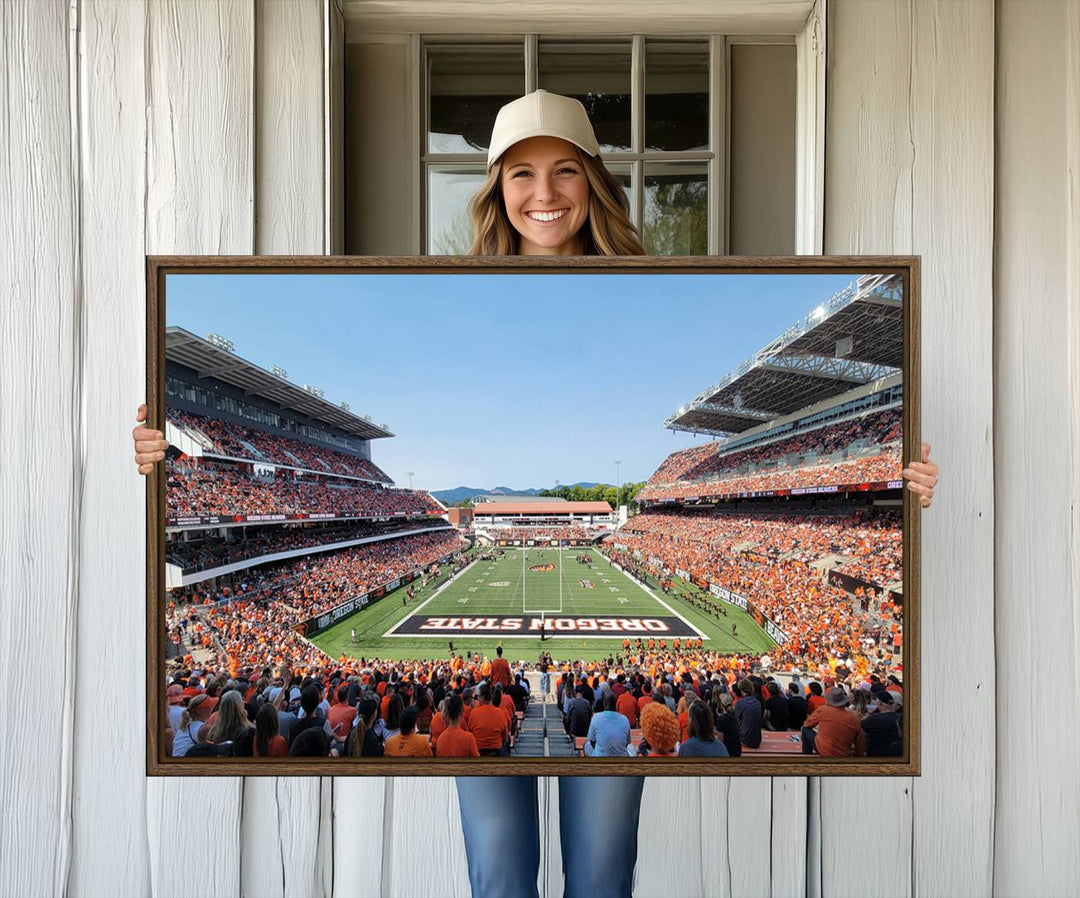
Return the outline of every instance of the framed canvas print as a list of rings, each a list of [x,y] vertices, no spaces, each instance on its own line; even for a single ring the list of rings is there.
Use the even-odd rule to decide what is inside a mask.
[[[157,775],[917,775],[919,771],[919,503],[901,479],[904,462],[919,458],[919,259],[911,257],[694,258],[147,257],[148,419],[171,443],[149,480],[147,584],[147,772]]]

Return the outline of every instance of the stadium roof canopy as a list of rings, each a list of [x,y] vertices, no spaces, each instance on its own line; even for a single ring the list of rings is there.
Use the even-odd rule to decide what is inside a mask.
[[[167,360],[176,362],[195,370],[199,377],[213,378],[243,391],[246,396],[254,396],[272,401],[285,410],[295,410],[319,422],[336,427],[349,434],[364,439],[375,439],[395,436],[390,431],[278,376],[180,327],[167,327],[165,334],[165,351]]]
[[[517,502],[506,502],[486,503],[474,506],[474,516],[487,515],[540,515],[563,514],[612,514],[612,507],[606,501],[593,501],[535,502],[526,500]]]
[[[669,429],[723,436],[739,433],[902,371],[903,354],[902,277],[897,274],[863,276],[818,307],[724,377],[670,415],[663,425]]]

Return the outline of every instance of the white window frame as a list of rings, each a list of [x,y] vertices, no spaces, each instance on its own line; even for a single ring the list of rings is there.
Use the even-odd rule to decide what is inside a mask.
[[[708,222],[708,254],[728,255],[730,153],[730,47],[740,44],[793,44],[796,48],[796,254],[820,254],[823,250],[825,102],[825,0],[817,0],[799,32],[789,34],[753,35],[709,35],[709,140],[712,150],[665,153],[644,153],[644,64],[646,39],[673,40],[697,37],[701,35],[653,33],[632,35],[631,70],[631,153],[609,154],[611,163],[631,163],[634,202],[630,217],[640,229],[644,203],[644,164],[651,161],[705,161],[707,168]],[[524,48],[526,93],[537,88],[538,48],[540,38],[593,40],[626,39],[626,35],[567,35],[546,31],[523,34],[410,34],[410,95],[412,99],[409,152],[413,163],[412,192],[415,201],[410,204],[410,227],[416,254],[426,252],[429,245],[426,174],[428,163],[467,164],[477,162],[477,154],[428,154],[426,145],[428,129],[427,43],[503,43],[521,40]]]

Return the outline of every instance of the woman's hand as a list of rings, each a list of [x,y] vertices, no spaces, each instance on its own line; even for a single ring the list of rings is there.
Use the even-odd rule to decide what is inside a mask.
[[[938,466],[929,460],[930,444],[924,443],[921,446],[921,462],[915,461],[910,463],[901,473],[907,482],[907,488],[918,495],[922,508],[930,507],[935,491],[938,475]]]
[[[133,429],[132,433],[135,451],[135,460],[138,466],[139,473],[144,475],[149,473],[153,470],[154,464],[163,460],[169,444],[164,438],[164,434],[140,424]],[[147,417],[147,406],[143,404],[139,406],[136,418],[137,422],[145,422]]]

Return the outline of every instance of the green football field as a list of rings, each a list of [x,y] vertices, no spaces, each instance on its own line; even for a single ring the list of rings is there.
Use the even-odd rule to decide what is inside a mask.
[[[434,659],[447,657],[451,640],[456,653],[480,652],[491,657],[500,643],[508,659],[534,662],[543,648],[556,659],[582,658],[592,660],[622,651],[623,638],[666,639],[670,649],[674,635],[660,631],[565,631],[555,627],[597,626],[596,621],[607,621],[600,626],[670,626],[702,637],[705,650],[762,653],[774,644],[749,615],[730,604],[720,619],[679,598],[681,594],[698,595],[697,587],[677,581],[670,595],[645,587],[613,566],[596,550],[580,548],[506,548],[504,556],[493,561],[477,561],[443,586],[417,590],[412,601],[403,605],[404,590],[396,591],[312,638],[312,642],[333,657],[377,657],[387,659]],[[534,629],[543,617],[547,639],[543,643]],[[577,556],[587,554],[592,558],[591,566],[576,561]],[[490,632],[492,623],[517,629]],[[353,628],[358,633],[355,644],[350,640]],[[469,626],[484,628],[472,633]]]

